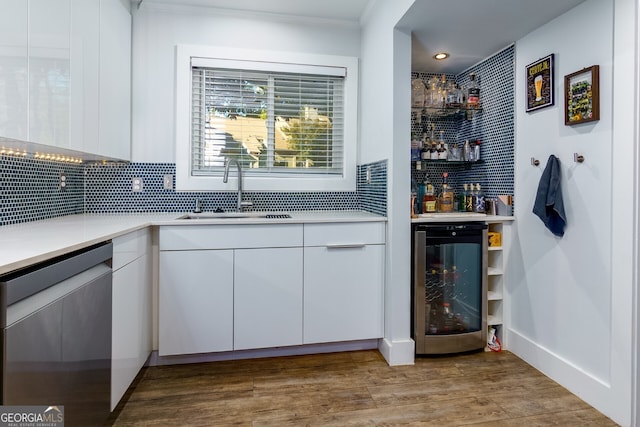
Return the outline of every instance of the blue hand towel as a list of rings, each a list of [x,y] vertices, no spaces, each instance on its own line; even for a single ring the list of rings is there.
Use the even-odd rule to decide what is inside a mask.
[[[533,213],[539,217],[545,225],[554,235],[562,237],[564,234],[564,228],[566,224],[566,220],[560,183],[561,179],[561,171],[559,159],[555,155],[550,155],[546,166],[540,180],[533,208]]]

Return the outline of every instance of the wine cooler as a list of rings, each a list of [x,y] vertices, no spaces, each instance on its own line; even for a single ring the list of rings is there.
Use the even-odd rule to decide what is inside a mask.
[[[416,346],[416,354],[443,354],[469,351],[484,348],[486,344],[487,324],[487,225],[479,222],[449,223],[415,224],[413,230],[413,336]]]

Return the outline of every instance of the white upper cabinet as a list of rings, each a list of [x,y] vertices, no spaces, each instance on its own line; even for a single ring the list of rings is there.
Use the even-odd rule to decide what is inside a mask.
[[[27,112],[28,106],[28,5],[27,1],[0,0],[0,58],[0,136],[23,140],[27,140],[28,130]]]
[[[29,0],[28,29],[28,54],[29,96],[28,107],[29,141],[38,143],[62,147],[69,147],[69,90],[70,66],[70,0]]]
[[[129,2],[118,0],[0,0],[0,120],[0,136],[83,152],[90,154],[125,160],[130,160],[131,98],[131,18]]]
[[[71,0],[71,41],[70,86],[70,135],[69,148],[92,153],[99,153],[99,88],[100,52],[98,48],[100,44],[100,0]]]
[[[100,57],[100,94],[99,101],[100,117],[99,140],[99,154],[126,160],[130,160],[131,132],[131,16],[127,1],[127,7],[119,0],[101,0],[100,17],[100,41],[99,45]]]

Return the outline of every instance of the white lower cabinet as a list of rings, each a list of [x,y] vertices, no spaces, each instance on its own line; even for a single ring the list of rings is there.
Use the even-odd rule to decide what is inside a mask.
[[[112,356],[111,379],[111,410],[114,409],[146,361],[152,350],[152,267],[149,230],[144,229],[113,239],[114,248],[112,286]]]
[[[164,226],[160,228],[159,287],[159,324],[158,343],[160,356],[280,347],[307,344],[379,338],[383,336],[383,294],[385,247],[385,222],[356,223]]]
[[[321,224],[305,225],[304,276],[304,344],[357,340],[383,337],[383,294],[385,247],[384,243],[385,229],[384,223],[345,223],[341,224]]]
[[[304,344],[377,338],[382,336],[382,277],[384,254],[384,245],[366,245],[361,247],[343,248],[333,248],[321,247],[305,248],[304,277],[305,290],[304,295]]]
[[[159,320],[158,343],[160,356],[226,351],[233,349],[233,250],[190,250],[188,251],[161,251],[159,259]]]
[[[303,301],[302,270],[302,247],[296,248],[277,248],[243,249],[235,251],[234,274],[234,349],[238,350],[297,345],[302,344],[302,305]]]

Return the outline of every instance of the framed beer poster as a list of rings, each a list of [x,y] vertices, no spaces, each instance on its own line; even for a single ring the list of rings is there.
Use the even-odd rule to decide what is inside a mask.
[[[540,59],[533,63],[526,66],[526,111],[528,112],[554,105],[554,95],[553,66],[554,54],[549,55]]]
[[[599,120],[599,65],[594,65],[565,76],[564,88],[565,94],[565,125],[571,125]]]

